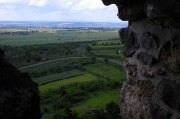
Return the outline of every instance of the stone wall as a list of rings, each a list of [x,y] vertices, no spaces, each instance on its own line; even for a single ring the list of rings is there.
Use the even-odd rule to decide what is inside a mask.
[[[125,82],[121,91],[121,114],[122,118],[127,119],[180,119],[180,28],[180,7],[180,0],[102,0],[105,5],[116,4],[118,8],[118,17],[122,20],[126,20],[130,22],[127,28],[123,28],[119,31],[121,42],[124,43],[124,48],[123,52],[127,59],[125,63],[125,67],[127,78]]]
[[[40,101],[38,89],[36,84],[33,82],[31,80],[27,75],[23,74],[5,60],[3,56],[4,56],[3,50],[2,52],[0,49],[0,119],[39,119],[41,118],[39,102]]]

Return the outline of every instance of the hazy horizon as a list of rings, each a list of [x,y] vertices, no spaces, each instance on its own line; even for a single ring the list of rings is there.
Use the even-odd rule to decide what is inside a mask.
[[[119,24],[124,23],[129,23],[126,21],[50,21],[52,20],[47,21],[43,21],[39,20],[40,21],[36,20],[30,20],[32,21],[28,20],[30,21],[26,20],[28,21],[22,20],[0,20],[0,22],[53,22],[51,23],[56,22],[63,22],[61,23],[65,22],[63,23],[67,22],[72,23],[77,23],[75,22],[80,23],[121,23]]]
[[[104,27],[108,28],[109,27],[114,28],[123,27],[127,27],[128,22],[86,22],[78,21],[74,22],[70,21],[0,21],[0,28],[5,27],[68,27],[68,28],[72,27],[76,28],[74,27]]]

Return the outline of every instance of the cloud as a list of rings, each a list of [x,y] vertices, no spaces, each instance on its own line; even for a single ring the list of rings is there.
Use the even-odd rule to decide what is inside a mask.
[[[27,21],[31,20],[35,21],[37,20],[44,21],[48,20],[53,21],[112,21],[116,22],[119,21],[116,15],[117,11],[117,7],[115,6],[104,6],[101,0],[0,0],[0,14],[3,15],[0,20],[23,20]]]
[[[2,15],[6,14],[6,11],[4,9],[0,9],[0,15]]]
[[[77,11],[89,9],[91,10],[98,9],[106,8],[105,7],[100,0],[99,1],[95,0],[97,1],[93,0],[95,1],[89,0],[81,0],[80,2],[76,4],[73,8],[73,10],[79,10]]]
[[[29,0],[29,5],[33,6],[37,6],[42,7],[46,5],[47,4],[47,0]]]
[[[7,4],[12,3],[21,2],[21,0],[0,0],[0,4],[4,3]]]

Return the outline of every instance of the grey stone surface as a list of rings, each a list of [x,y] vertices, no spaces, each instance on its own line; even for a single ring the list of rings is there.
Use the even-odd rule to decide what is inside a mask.
[[[180,0],[103,0],[107,5],[114,4],[118,7],[118,17],[122,20],[128,20],[129,22],[128,28],[124,28],[120,29],[119,33],[122,43],[124,43],[124,54],[127,58],[125,65],[125,67],[127,78],[125,82],[121,91],[121,114],[122,118],[127,119],[180,119],[180,21],[180,10],[179,8],[180,4]]]
[[[132,57],[136,51],[137,48],[139,48],[139,44],[138,39],[135,33],[130,30],[127,28],[123,28],[119,30],[119,34],[121,41],[124,45],[124,47],[122,53],[127,57]]]
[[[173,73],[180,73],[180,39],[174,38],[176,39],[173,39],[165,43],[162,47],[160,51],[159,56],[161,63],[165,66],[167,70]]]
[[[147,32],[148,33],[144,33],[141,38],[141,44],[143,48],[148,49],[157,49],[159,47],[158,40],[158,39],[154,34]]]
[[[153,65],[156,61],[155,57],[151,55],[146,52],[139,52],[137,55],[137,59],[141,61],[143,63],[147,65]]]
[[[130,48],[126,46],[125,45],[122,51],[122,52],[124,55],[124,56],[128,57],[132,57],[136,50],[134,49],[136,48]]]

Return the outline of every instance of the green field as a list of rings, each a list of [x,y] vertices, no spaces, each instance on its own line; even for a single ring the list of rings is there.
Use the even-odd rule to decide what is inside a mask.
[[[93,41],[109,39],[117,38],[118,36],[118,32],[117,30],[107,31],[99,32],[95,30],[90,32],[88,31],[73,31],[63,30],[59,32],[51,32],[53,33],[47,32],[42,32],[32,33],[29,35],[8,35],[0,34],[0,45],[6,45],[19,46],[40,44],[57,43],[73,42],[84,41]]]
[[[83,74],[84,73],[78,70],[69,70],[71,71],[60,72],[62,73],[57,73],[53,74],[40,77],[31,79],[38,84],[39,85],[40,85],[52,82],[54,81],[66,79],[72,77],[78,76]]]
[[[106,90],[100,91],[90,94],[88,99],[77,105],[72,108],[72,110],[76,112],[80,115],[83,115],[85,111],[83,110],[89,111],[87,110],[91,111],[89,110],[101,109],[105,108],[106,104],[111,102],[112,101],[118,104],[120,99],[120,93],[119,95],[120,89],[114,89],[112,90]]]
[[[122,48],[123,46],[120,42],[119,40],[106,40],[102,41],[98,41],[94,43],[93,43],[90,45],[88,46],[91,48],[90,53],[95,56],[98,57],[100,57],[112,59],[120,59],[122,62],[124,59],[124,57],[121,52],[122,52]]]
[[[119,56],[118,49],[103,49],[99,50],[94,50],[91,52],[97,55],[101,55],[114,56],[112,55],[116,56]]]
[[[111,64],[106,64],[105,62],[101,61],[97,61],[97,62],[93,64],[89,64],[84,66],[85,70],[84,74],[82,75],[57,81],[53,82],[43,85],[40,86],[40,92],[43,92],[48,90],[52,88],[53,89],[61,87],[59,86],[64,86],[72,83],[79,82],[89,81],[101,79],[107,78],[106,79],[110,78],[108,79],[112,80],[123,81],[125,76],[125,74],[123,70],[124,69],[120,67],[116,67]],[[57,77],[56,76],[60,77],[61,73],[53,75],[43,77],[37,78],[37,80],[38,82],[38,79],[42,79],[42,80],[47,78],[49,82],[50,81],[55,79],[58,80],[55,78],[50,78],[53,76]],[[51,63],[50,63],[46,64],[41,65],[44,67],[52,66],[51,65]],[[66,74],[69,72],[65,72],[62,74]],[[53,65],[55,63],[53,62],[52,62]],[[79,72],[80,74],[83,72]],[[38,71],[40,70],[38,69],[37,69]],[[39,67],[41,67],[40,65]],[[75,73],[74,75],[76,75]]]
[[[98,80],[96,79],[98,78],[93,75],[89,73],[86,73],[86,74],[70,78],[63,80],[61,80],[49,83],[44,85],[40,85],[39,87],[40,93],[43,93],[51,89],[56,89],[62,86],[65,86],[73,83],[84,82],[95,80]]]
[[[102,45],[98,45],[96,46],[91,46],[93,50],[97,50],[108,49],[121,49],[122,47],[122,45],[105,45],[107,46]]]
[[[110,44],[108,45],[116,44],[120,43],[120,39],[118,37],[117,39],[107,40],[98,41],[97,44],[98,45],[103,45]]]
[[[59,60],[55,61],[46,63],[40,65],[27,68],[24,68],[20,71],[25,72],[31,72],[40,71],[44,71],[48,69],[50,69],[56,67],[62,67],[73,64],[79,61],[80,60],[82,59],[80,58],[69,58],[71,59]]]
[[[85,66],[85,69],[90,72],[96,75],[99,75],[104,77],[105,78],[110,78],[110,80],[115,80],[120,81],[124,80],[125,74],[122,67],[116,67],[108,63],[100,62],[96,62],[98,63],[87,65],[89,66]]]
[[[79,117],[80,116],[84,115],[88,111],[97,109],[101,109],[105,108],[106,104],[111,102],[112,101],[113,101],[117,104],[119,104],[120,96],[119,91],[120,89],[116,87],[117,88],[109,88],[103,85],[109,82],[114,81],[123,82],[124,78],[125,78],[125,74],[122,67],[118,66],[118,67],[115,66],[110,63],[104,62],[105,61],[98,59],[95,63],[91,64],[88,64],[83,66],[84,70],[82,75],[74,77],[56,81],[42,85],[39,86],[40,94],[43,95],[50,91],[60,90],[61,87],[66,87],[64,88],[73,87],[68,89],[72,94],[68,94],[74,96],[78,94],[78,98],[81,98],[81,93],[79,93],[84,91],[76,88],[76,86],[82,83],[83,83],[84,86],[88,81],[89,83],[95,81],[95,82],[99,81],[103,81],[105,82],[101,84],[104,88],[105,89],[101,89],[101,88],[96,91],[86,93],[86,96],[79,102],[74,103],[71,107],[72,111],[77,113]],[[42,119],[47,119],[51,118],[57,113],[63,113],[63,111],[61,108],[56,110],[56,113],[54,113],[53,109],[51,105],[52,104],[42,104],[42,109],[46,108],[51,111],[48,113],[43,113],[43,115]],[[47,65],[51,65],[49,64],[43,64],[44,66]],[[55,94],[51,94],[54,95],[55,97]]]

